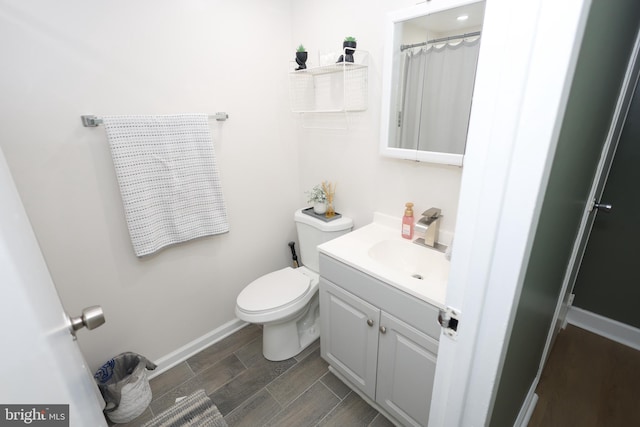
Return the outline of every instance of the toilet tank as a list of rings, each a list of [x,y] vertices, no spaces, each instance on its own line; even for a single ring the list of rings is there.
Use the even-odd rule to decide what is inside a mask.
[[[326,222],[313,216],[303,213],[303,208],[295,211],[294,218],[296,225],[301,261],[302,265],[316,272],[319,272],[319,254],[316,246],[345,234],[352,230],[353,224],[352,219],[343,216],[337,219]]]

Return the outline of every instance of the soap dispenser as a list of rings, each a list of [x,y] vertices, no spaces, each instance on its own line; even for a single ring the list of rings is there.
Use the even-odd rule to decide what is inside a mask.
[[[413,203],[409,202],[405,204],[405,212],[402,221],[402,237],[410,240],[413,238],[414,228]]]

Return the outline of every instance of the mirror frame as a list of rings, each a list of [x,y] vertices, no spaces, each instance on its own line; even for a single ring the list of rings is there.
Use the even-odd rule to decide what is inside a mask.
[[[395,31],[396,25],[408,20],[483,1],[484,0],[431,0],[414,6],[389,13],[385,25],[385,41],[383,61],[380,142],[380,154],[386,157],[433,163],[462,166],[465,154],[456,154],[389,147],[390,116],[391,112],[392,79],[394,74],[394,50],[401,44]]]

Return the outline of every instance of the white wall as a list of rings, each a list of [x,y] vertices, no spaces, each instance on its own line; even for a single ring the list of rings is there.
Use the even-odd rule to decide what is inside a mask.
[[[414,5],[414,0],[337,1],[282,0],[202,1],[112,1],[105,3],[0,0],[0,54],[3,59],[0,86],[0,145],[6,157],[64,305],[72,315],[89,305],[102,304],[108,323],[91,333],[80,332],[79,344],[93,369],[118,351],[133,350],[155,360],[233,319],[235,298],[248,281],[291,262],[287,242],[296,237],[291,212],[307,201],[304,192],[323,180],[337,182],[336,209],[354,218],[357,228],[371,221],[373,210],[401,217],[405,202],[414,201],[417,214],[432,206],[441,207],[445,216],[441,228],[444,237],[454,230],[461,168],[381,158],[378,153],[383,35],[382,28],[387,12]],[[139,259],[134,256],[128,236],[120,198],[103,128],[83,128],[80,114],[159,114],[227,111],[231,118],[223,124],[211,123],[231,226],[230,233],[171,247],[154,256]],[[298,43],[307,46],[312,66],[319,50],[339,50],[346,35],[358,37],[358,47],[370,51],[369,110],[353,115],[349,130],[302,130],[299,116],[289,112],[287,77]]]
[[[339,0],[328,0],[320,2],[311,0],[297,0],[293,3],[293,44],[304,44],[309,52],[310,64],[318,64],[317,52],[341,51],[344,36],[355,36],[358,41],[358,49],[369,51],[369,109],[365,112],[350,114],[349,130],[303,129],[303,119],[297,118],[298,127],[300,179],[304,190],[323,180],[337,182],[336,210],[354,218],[356,228],[371,222],[373,210],[397,216],[403,216],[405,202],[412,201],[415,205],[414,212],[418,215],[430,207],[441,207],[444,217],[440,230],[446,240],[454,230],[462,168],[385,158],[379,155],[380,122],[383,48],[385,35],[383,30],[388,12],[416,5],[414,0],[354,0],[347,2]],[[432,3],[444,2],[436,0]]]
[[[291,256],[287,244],[295,235],[292,212],[300,205],[296,144],[288,110],[286,64],[293,50],[290,40],[290,6],[288,0],[196,1],[168,1],[52,2],[43,0],[26,2],[0,1],[0,55],[3,65],[0,72],[0,142],[66,310],[77,315],[85,305],[102,304],[108,323],[92,332],[80,331],[79,344],[93,369],[120,351],[133,350],[155,360],[233,319],[235,297],[248,282],[269,271],[289,265]],[[80,114],[159,114],[227,111],[231,118],[222,124],[211,123],[231,228],[229,234],[205,238],[170,248],[154,256],[138,260],[132,251],[104,128],[82,128]]]

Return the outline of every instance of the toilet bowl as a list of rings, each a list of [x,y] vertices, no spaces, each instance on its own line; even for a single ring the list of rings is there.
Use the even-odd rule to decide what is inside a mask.
[[[318,245],[350,231],[352,227],[352,220],[344,217],[329,222],[303,212],[302,208],[294,213],[303,267],[295,268],[288,267],[263,275],[252,282],[242,290],[238,296],[235,311],[237,318],[247,322],[263,325],[263,354],[266,359],[276,361],[288,359],[298,354],[319,337],[319,300],[318,296],[319,278],[319,256],[317,250]]]

